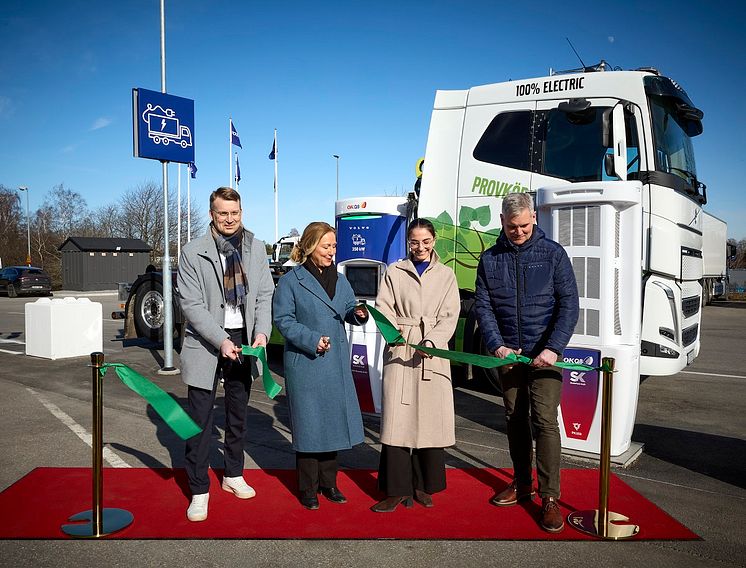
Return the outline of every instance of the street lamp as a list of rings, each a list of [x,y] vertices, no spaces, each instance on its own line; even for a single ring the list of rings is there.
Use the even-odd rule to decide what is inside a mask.
[[[333,156],[336,160],[336,199],[338,202],[339,198],[339,160],[340,156],[338,155],[333,155]]]
[[[26,265],[31,266],[30,229],[29,199],[29,188],[26,186],[19,186],[17,190],[26,192],[27,212],[27,243],[28,245],[27,252]]]

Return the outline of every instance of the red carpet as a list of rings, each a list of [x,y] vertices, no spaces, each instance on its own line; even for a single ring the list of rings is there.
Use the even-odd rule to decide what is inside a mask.
[[[510,470],[480,469],[448,469],[448,490],[434,496],[435,508],[426,509],[417,504],[410,510],[401,506],[392,514],[373,513],[369,509],[377,500],[375,472],[367,470],[343,470],[337,482],[350,501],[344,505],[333,504],[320,497],[320,510],[309,511],[302,508],[294,496],[295,470],[246,470],[245,478],[258,492],[254,499],[243,501],[222,490],[213,471],[208,520],[196,523],[188,522],[185,515],[188,502],[184,470],[158,469],[106,469],[104,475],[104,507],[125,509],[135,515],[133,524],[108,538],[143,539],[413,539],[587,540],[592,538],[568,526],[559,534],[548,534],[538,527],[539,502],[498,509],[487,502],[497,489],[502,489],[510,478]],[[91,508],[91,471],[87,468],[37,468],[0,494],[0,539],[36,539],[69,538],[59,529],[72,515]],[[617,478],[611,476],[610,509],[627,515],[641,529],[635,540],[658,539],[698,539],[696,535]],[[565,515],[577,509],[596,508],[598,471],[592,470],[562,470],[562,506]]]

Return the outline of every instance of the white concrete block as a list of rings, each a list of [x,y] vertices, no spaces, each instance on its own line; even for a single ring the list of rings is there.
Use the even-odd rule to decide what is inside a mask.
[[[103,320],[102,303],[92,302],[87,298],[65,298],[41,298],[35,302],[25,304],[25,325],[26,355],[50,359],[84,356],[94,352],[103,352]]]

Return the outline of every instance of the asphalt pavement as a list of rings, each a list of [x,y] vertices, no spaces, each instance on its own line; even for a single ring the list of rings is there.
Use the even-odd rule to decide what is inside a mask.
[[[614,468],[615,475],[702,537],[700,541],[578,542],[442,541],[320,541],[112,540],[96,541],[48,540],[0,541],[0,558],[4,566],[280,566],[526,566],[541,565],[582,566],[595,565],[677,567],[746,566],[743,528],[746,523],[746,353],[743,348],[746,331],[746,302],[717,302],[703,311],[701,354],[691,366],[673,377],[647,377],[641,384],[633,441],[645,444],[642,455],[627,468]],[[84,438],[91,425],[91,374],[88,357],[52,360],[25,356],[24,304],[35,299],[0,297],[0,429],[0,491],[37,467],[90,467],[92,453]],[[170,432],[138,396],[117,381],[105,382],[105,467],[183,467],[183,442]],[[460,381],[455,388],[457,444],[448,451],[448,465],[456,467],[471,466],[510,467],[502,403],[486,384]],[[294,468],[295,460],[290,444],[287,411],[283,394],[273,401],[257,391],[250,402],[246,468]],[[164,359],[162,349],[148,342],[122,340],[122,321],[109,318],[118,305],[115,293],[88,294],[103,305],[104,352],[107,362],[124,362],[184,402],[186,390],[179,377],[157,375]],[[365,416],[366,443],[339,456],[342,468],[377,468],[379,450],[377,417]],[[282,384],[280,351],[270,350],[270,365],[277,380]],[[563,456],[564,467],[597,467],[591,462]],[[217,468],[223,465],[217,449],[210,458]],[[77,294],[56,292],[55,297]]]

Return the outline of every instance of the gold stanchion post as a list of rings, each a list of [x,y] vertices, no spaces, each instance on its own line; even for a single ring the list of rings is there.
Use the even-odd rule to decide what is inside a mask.
[[[611,456],[612,394],[612,381],[615,368],[615,358],[603,358],[602,363],[603,372],[601,433],[599,477],[599,508],[595,510],[588,510],[576,511],[568,515],[568,523],[579,531],[608,540],[619,540],[635,536],[639,531],[639,526],[632,524],[615,524],[619,522],[629,521],[628,517],[608,510]]]
[[[100,352],[95,352],[90,354],[92,371],[92,468],[92,494],[93,508],[76,514],[70,517],[68,521],[87,521],[89,522],[62,525],[61,530],[69,536],[87,538],[98,538],[119,531],[133,522],[133,516],[129,511],[112,508],[104,509],[102,504],[103,500],[103,378],[100,371],[104,363],[104,354]]]

